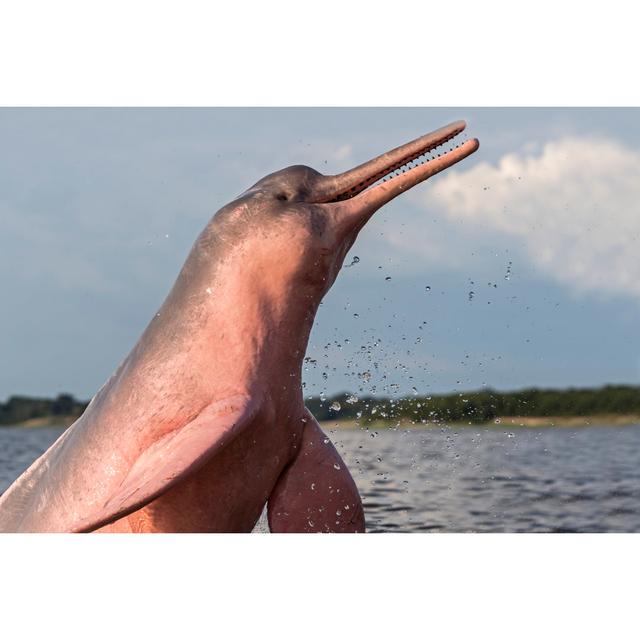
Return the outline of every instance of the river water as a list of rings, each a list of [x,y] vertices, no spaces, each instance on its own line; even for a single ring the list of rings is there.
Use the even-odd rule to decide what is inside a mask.
[[[350,469],[363,496],[368,532],[640,532],[640,426],[595,426],[581,427],[511,428],[496,426],[360,430],[328,429],[328,433]],[[0,493],[62,432],[55,428],[18,428],[0,427]],[[255,531],[267,531],[264,516]]]

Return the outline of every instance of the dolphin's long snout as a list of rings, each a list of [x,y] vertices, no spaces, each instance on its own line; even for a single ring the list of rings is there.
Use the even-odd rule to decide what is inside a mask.
[[[464,159],[479,148],[478,139],[471,139],[455,144],[455,138],[466,129],[465,121],[456,121],[383,154],[348,171],[334,176],[327,176],[323,182],[317,201],[325,203],[339,203],[345,215],[359,213],[370,214],[400,194],[432,176]]]

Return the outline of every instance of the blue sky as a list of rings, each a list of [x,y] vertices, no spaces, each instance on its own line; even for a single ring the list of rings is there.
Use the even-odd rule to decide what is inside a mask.
[[[640,111],[631,109],[432,109],[0,109],[0,272],[3,302],[0,314],[0,400],[14,393],[52,395],[65,390],[88,399],[127,354],[168,291],[194,239],[217,209],[266,174],[290,164],[307,164],[325,173],[337,173],[450,121],[463,118],[482,143],[479,152],[458,167],[436,177],[381,210],[362,233],[345,264],[357,255],[360,261],[343,271],[319,311],[308,354],[312,360],[305,375],[307,393],[347,391],[399,394],[476,389],[484,385],[504,390],[532,385],[558,387],[640,382],[640,354],[637,325],[640,295],[640,261],[636,254],[640,223]]]

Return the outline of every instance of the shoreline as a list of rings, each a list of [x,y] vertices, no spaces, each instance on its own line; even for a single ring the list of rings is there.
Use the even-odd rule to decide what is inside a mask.
[[[0,430],[3,426],[12,427],[29,428],[52,427],[62,427],[66,428],[72,425],[81,416],[77,415],[63,415],[61,416],[45,416],[31,419],[12,425],[0,425]]]
[[[320,426],[324,429],[352,430],[357,429],[386,429],[390,428],[409,429],[429,429],[441,427],[472,428],[488,427],[495,428],[535,428],[609,426],[627,426],[640,425],[640,415],[630,414],[601,414],[586,416],[513,416],[497,418],[491,421],[479,423],[459,422],[441,422],[413,423],[403,420],[389,422],[381,421],[362,423],[352,420],[321,421]]]
[[[586,416],[519,416],[499,417],[494,420],[482,423],[454,422],[444,422],[412,423],[405,420],[360,422],[351,419],[343,420],[319,421],[322,429],[383,429],[392,428],[413,429],[427,429],[441,427],[493,427],[497,428],[514,427],[571,427],[640,425],[640,415],[632,414],[601,414]],[[81,416],[75,415],[65,415],[63,416],[49,416],[34,418],[12,425],[0,425],[0,430],[4,426],[26,428],[57,427],[66,428],[70,426]]]

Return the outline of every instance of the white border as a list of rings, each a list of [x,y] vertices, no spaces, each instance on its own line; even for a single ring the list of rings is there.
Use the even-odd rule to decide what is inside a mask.
[[[124,638],[274,637],[280,639],[351,638],[535,638],[623,638],[637,628],[635,579],[640,569],[635,535],[390,534],[378,536],[231,535],[135,536],[6,536],[1,539],[3,566],[0,594],[2,598],[3,637]]]
[[[640,103],[637,76],[637,11],[632,2],[620,0],[575,3],[544,0],[526,3],[494,0],[430,3],[414,0],[393,3],[371,0],[365,3],[340,0],[307,3],[291,0],[225,2],[113,0],[107,2],[26,0],[4,4],[0,12],[0,105],[240,105],[497,106],[634,106]]]

